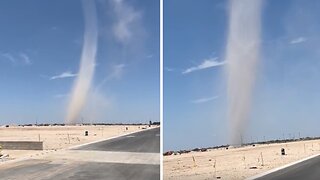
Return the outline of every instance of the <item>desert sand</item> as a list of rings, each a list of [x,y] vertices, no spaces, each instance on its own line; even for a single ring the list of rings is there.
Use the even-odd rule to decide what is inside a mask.
[[[230,180],[231,179],[235,180],[248,178],[254,175],[262,173],[274,168],[279,167],[298,160],[320,153],[320,140],[313,140],[309,141],[302,141],[276,144],[260,145],[226,149],[226,148],[208,150],[207,152],[191,152],[187,154],[164,156],[164,179],[168,180],[203,179],[217,179],[217,178]],[[285,148],[286,155],[281,155],[281,148]]]
[[[46,153],[50,151],[55,151],[61,149],[65,149],[74,146],[86,143],[104,139],[132,132],[136,132],[148,127],[145,125],[107,125],[109,126],[99,125],[96,126],[92,125],[87,125],[83,126],[77,125],[79,126],[28,126],[22,127],[18,126],[14,127],[0,127],[0,141],[43,141],[43,145],[44,151],[22,150],[1,150],[2,154],[9,154],[9,159],[13,159],[30,156],[41,153]],[[88,136],[85,136],[85,131],[88,131]]]

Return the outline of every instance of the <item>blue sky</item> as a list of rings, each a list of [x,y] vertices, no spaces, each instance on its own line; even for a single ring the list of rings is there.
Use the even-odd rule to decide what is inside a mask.
[[[11,0],[0,2],[0,21],[1,25],[0,40],[0,124],[11,123],[34,123],[38,119],[38,123],[51,122],[64,122],[71,89],[78,72],[83,42],[84,25],[83,12],[81,1],[77,0],[63,1],[64,0],[50,1],[35,0],[25,1]],[[86,121],[107,122],[146,122],[150,120],[159,121],[159,2],[146,0],[117,1],[113,0],[96,0],[98,23],[98,46],[94,78],[88,100],[85,107],[80,116]],[[121,28],[116,27],[120,24]]]
[[[166,0],[164,4],[164,109],[164,150],[212,146],[228,143],[228,124],[226,116],[226,76],[224,60],[228,28],[228,1],[214,0],[204,0],[195,2],[191,0]],[[256,82],[254,91],[251,111],[247,126],[247,130],[244,136],[245,141],[281,138],[295,135],[296,138],[300,132],[301,136],[320,136],[318,129],[320,113],[318,109],[320,105],[320,63],[319,58],[320,32],[319,13],[320,2],[316,1],[288,0],[279,1],[273,0],[263,1],[261,44],[261,53],[257,69]]]

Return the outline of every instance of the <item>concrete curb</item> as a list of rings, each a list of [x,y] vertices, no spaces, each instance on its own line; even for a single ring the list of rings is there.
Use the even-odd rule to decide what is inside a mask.
[[[275,168],[257,175],[247,178],[245,179],[248,180],[253,180],[259,178],[260,178],[267,175],[281,170],[289,167],[300,163],[316,157],[319,156],[320,156],[320,154],[316,154],[311,156],[310,156],[300,160],[293,162],[277,168]]]
[[[32,158],[28,156],[27,157],[23,157],[11,160],[4,161],[0,161],[0,166],[4,165],[5,164],[9,164],[18,162],[30,159]],[[40,151],[37,153],[31,155],[34,156],[37,154],[41,153],[39,156],[45,155],[46,154],[50,152],[56,152],[53,150],[45,150],[41,151]],[[44,155],[43,152],[44,152],[46,153]]]

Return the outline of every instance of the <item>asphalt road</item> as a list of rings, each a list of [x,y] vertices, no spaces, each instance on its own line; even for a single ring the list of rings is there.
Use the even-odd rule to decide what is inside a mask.
[[[125,136],[106,141],[100,142],[79,148],[76,149],[78,150],[85,150],[106,151],[110,151],[131,152],[135,152],[156,153],[160,153],[160,128],[156,128],[148,131],[145,131],[139,132]]]
[[[257,178],[257,180],[319,180],[320,178],[320,156],[317,156],[317,157],[310,159],[294,165],[286,168],[267,175],[260,178]]]
[[[36,157],[13,163],[2,165],[0,165],[0,179],[11,180],[57,180],[55,179],[64,180],[103,180],[107,179],[114,180],[155,180],[160,179],[160,128],[150,130],[132,134],[125,136],[84,146],[73,150],[59,151],[40,157]]]

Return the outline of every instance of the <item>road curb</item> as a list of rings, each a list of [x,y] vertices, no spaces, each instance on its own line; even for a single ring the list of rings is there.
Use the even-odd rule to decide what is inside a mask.
[[[303,162],[316,157],[319,156],[320,156],[320,152],[319,154],[316,154],[305,158],[291,163],[285,165],[280,167],[276,168],[270,170],[256,175],[248,178],[245,179],[247,180],[253,180],[259,178],[260,178],[267,175],[281,170],[289,167]]]

